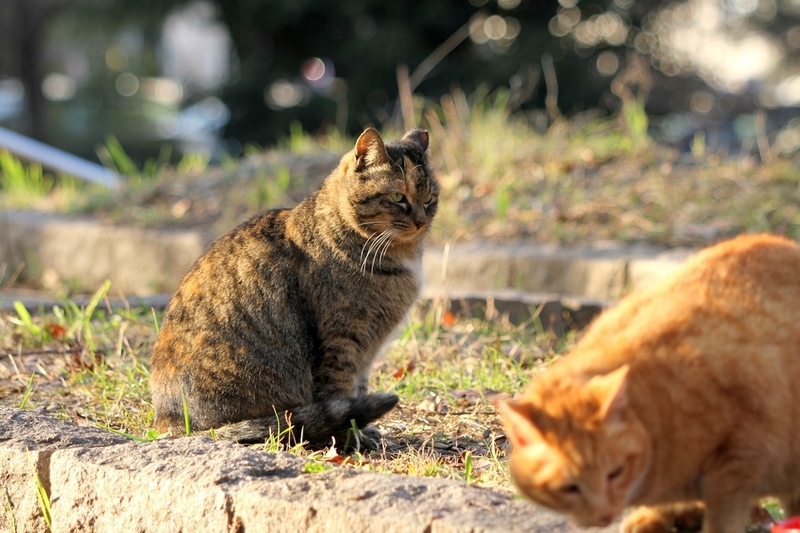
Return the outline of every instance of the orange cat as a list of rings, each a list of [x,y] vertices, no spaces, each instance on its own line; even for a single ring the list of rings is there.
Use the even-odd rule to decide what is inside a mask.
[[[743,533],[757,498],[767,495],[779,496],[787,515],[800,514],[800,246],[776,235],[742,236],[699,252],[656,288],[626,298],[593,323],[573,351],[533,380],[518,403],[497,403],[513,448],[509,468],[521,492],[540,504],[568,515],[581,526],[605,526],[620,516],[628,505],[644,505],[624,519],[624,533],[667,532],[674,524],[703,518],[703,533]]]

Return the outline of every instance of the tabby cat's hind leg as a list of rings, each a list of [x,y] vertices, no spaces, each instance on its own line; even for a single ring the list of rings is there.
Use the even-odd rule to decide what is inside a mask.
[[[701,531],[704,512],[704,506],[700,501],[668,505],[649,507],[639,507],[629,514],[622,523],[622,533],[668,533],[676,531],[683,532]]]

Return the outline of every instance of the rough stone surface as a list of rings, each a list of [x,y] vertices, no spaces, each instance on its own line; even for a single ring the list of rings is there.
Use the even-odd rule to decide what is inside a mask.
[[[50,461],[52,454],[57,450],[75,447],[86,449],[96,446],[106,446],[128,442],[125,438],[91,427],[80,427],[29,411],[0,407],[0,475],[0,521],[0,531],[9,531],[38,533],[46,530],[36,493],[36,475],[44,488],[49,491],[51,486]]]
[[[112,280],[112,295],[141,295],[172,291],[212,239],[210,235],[193,231],[170,231],[122,227],[98,223],[92,219],[30,212],[2,212],[0,216],[0,266],[11,272],[24,263],[23,276],[34,279],[42,279],[46,284],[62,280],[75,282],[79,289],[93,292],[107,279]]]
[[[576,529],[564,519],[513,497],[456,481],[379,474],[335,466],[324,472],[306,473],[304,459],[284,453],[273,454],[206,438],[187,438],[139,444],[94,428],[78,427],[41,414],[0,407],[0,481],[7,495],[0,531],[39,532],[46,530],[36,497],[35,469],[51,501],[52,532],[218,532],[241,533],[246,531],[307,532],[319,533],[380,531],[402,533],[572,532]],[[613,525],[603,533],[614,531]]]
[[[303,473],[304,460],[287,454],[270,454],[201,438],[189,438],[143,445],[135,444],[98,449],[70,449],[54,453],[51,462],[51,481],[53,489],[53,531],[183,531],[206,532],[260,530],[296,532],[373,531],[415,532],[438,531],[532,531],[541,526],[550,531],[567,531],[571,529],[562,518],[542,513],[525,502],[515,502],[508,496],[450,481],[378,474],[337,467],[323,473]]]

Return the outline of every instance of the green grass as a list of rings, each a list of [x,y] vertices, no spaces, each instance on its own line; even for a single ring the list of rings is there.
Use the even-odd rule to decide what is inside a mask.
[[[640,102],[630,101],[617,116],[605,117],[590,111],[543,126],[541,110],[509,113],[507,91],[465,93],[457,89],[437,100],[415,97],[415,114],[431,134],[431,157],[443,190],[431,240],[440,243],[475,239],[532,241],[577,245],[612,239],[666,245],[702,245],[739,232],[769,231],[800,239],[800,178],[791,154],[780,154],[776,144],[768,164],[748,155],[711,150],[701,135],[693,141],[690,155],[654,143],[645,132],[649,121]],[[61,177],[52,181],[34,165],[26,166],[12,159],[0,167],[0,206],[24,206],[50,210],[91,213],[105,220],[146,226],[199,228],[218,233],[229,229],[260,210],[277,207],[291,207],[313,191],[336,166],[336,157],[351,148],[355,140],[333,131],[312,137],[294,123],[275,149],[268,151],[249,147],[244,158],[209,167],[208,159],[192,153],[172,165],[168,149],[138,168],[117,140],[110,137],[99,152],[106,165],[129,177],[127,186],[114,193]],[[383,129],[387,139],[403,134],[386,123]]]
[[[4,208],[27,209],[32,208],[49,211],[71,212],[91,202],[101,203],[107,199],[109,192],[100,186],[88,183],[69,175],[53,175],[45,172],[38,163],[25,163],[4,150],[0,150],[0,207]]]
[[[421,307],[411,315],[374,369],[372,385],[375,390],[394,391],[400,396],[400,406],[377,423],[384,436],[384,448],[372,453],[360,452],[341,457],[333,449],[314,453],[297,442],[290,442],[277,436],[253,448],[268,451],[287,451],[323,464],[336,463],[378,472],[444,477],[511,490],[504,460],[506,449],[499,421],[490,402],[500,394],[512,395],[521,390],[531,374],[570,345],[571,338],[557,339],[532,322],[523,325],[454,316],[440,308]],[[18,305],[15,312],[0,315],[0,376],[1,404],[47,411],[65,420],[84,419],[103,429],[143,442],[158,439],[150,397],[148,359],[157,335],[156,325],[161,313],[145,308],[109,310],[104,296],[109,287],[104,285],[83,309],[69,301],[33,314]]]
[[[48,532],[52,530],[52,514],[50,497],[39,476],[37,466],[28,452],[29,463],[33,473],[36,490],[37,498],[42,516],[46,524]]]
[[[11,501],[8,491],[5,486],[0,486],[3,491],[6,514],[6,523],[9,529],[9,533],[17,533],[16,520],[13,507]]]
[[[28,197],[40,198],[48,194],[52,188],[54,181],[52,176],[45,175],[41,166],[35,163],[26,165],[6,150],[0,150],[0,184],[5,195],[16,199]]]

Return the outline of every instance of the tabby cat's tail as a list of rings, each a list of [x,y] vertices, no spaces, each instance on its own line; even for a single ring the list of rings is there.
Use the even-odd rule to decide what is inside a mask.
[[[331,436],[335,437],[338,444],[344,444],[353,420],[358,428],[363,428],[392,409],[398,402],[397,395],[390,393],[375,393],[351,398],[339,398],[318,401],[299,408],[290,413],[291,429],[283,413],[277,413],[273,416],[247,420],[226,425],[214,430],[215,437],[226,440],[231,440],[241,443],[255,443],[264,442],[267,438],[280,436],[285,440],[289,428],[296,442],[306,441],[312,446],[325,446],[331,444]]]

